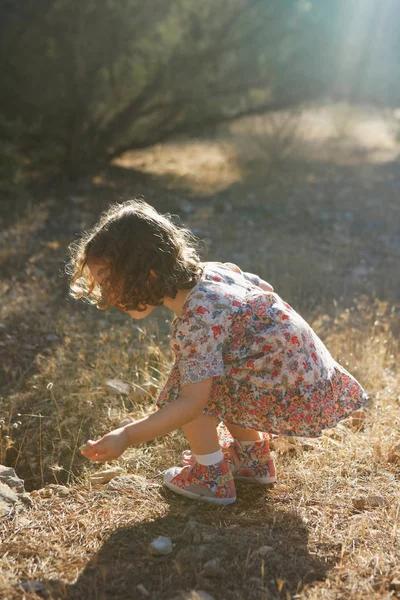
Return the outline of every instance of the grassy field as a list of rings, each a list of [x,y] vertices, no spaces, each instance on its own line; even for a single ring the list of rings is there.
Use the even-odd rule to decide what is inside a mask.
[[[213,138],[179,142],[124,156],[107,170],[73,184],[58,179],[34,184],[28,191],[2,192],[2,268],[0,320],[1,410],[0,464],[14,466],[30,494],[33,506],[1,520],[0,597],[4,599],[177,599],[254,600],[283,599],[326,600],[400,597],[400,421],[399,410],[400,170],[394,120],[342,107],[294,116],[240,123]],[[202,239],[204,260],[231,261],[263,277],[310,322],[336,359],[352,372],[369,392],[370,400],[363,413],[316,439],[275,440],[279,480],[273,488],[238,485],[238,502],[225,508],[207,506],[180,498],[162,487],[160,472],[179,461],[186,444],[180,431],[127,452],[118,460],[106,466],[89,464],[78,454],[79,445],[118,426],[126,417],[138,418],[154,410],[155,399],[172,363],[167,342],[171,315],[162,309],[146,322],[134,322],[117,313],[105,313],[68,299],[63,268],[68,244],[84,229],[91,226],[108,203],[141,196],[161,211],[175,214]],[[148,553],[148,544],[159,535],[171,536],[174,546],[172,554],[157,559]],[[132,386],[129,395],[112,395],[106,385],[108,379],[120,379]],[[118,476],[105,483],[96,482],[95,473],[118,466]]]

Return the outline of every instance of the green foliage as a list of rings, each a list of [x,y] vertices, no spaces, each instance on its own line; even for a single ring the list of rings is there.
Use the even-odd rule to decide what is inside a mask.
[[[194,3],[189,0],[153,0],[149,4],[136,0],[92,0],[83,3],[78,0],[38,1],[24,0],[17,6],[10,3],[1,31],[1,68],[5,92],[0,101],[0,112],[9,120],[21,119],[28,129],[32,123],[41,122],[40,135],[29,135],[29,147],[39,152],[43,145],[53,148],[56,156],[62,154],[69,169],[74,173],[91,162],[107,160],[125,149],[143,147],[172,135],[196,129],[259,108],[267,96],[271,103],[285,103],[284,83],[296,69],[295,31],[302,26],[304,12],[294,0],[282,1],[278,7],[275,2],[220,0],[217,4],[211,0]]]
[[[93,163],[106,161],[127,149],[144,147],[178,134],[195,132],[236,116],[296,105],[318,95],[329,87],[334,61],[335,36],[344,39],[335,17],[340,13],[340,1],[270,0],[201,0],[153,0],[145,3],[138,0],[36,0],[21,0],[17,3],[4,0],[3,17],[0,27],[0,66],[3,92],[0,101],[0,112],[8,122],[19,120],[24,124],[26,143],[33,152],[51,151],[53,157],[61,157],[72,174]]]

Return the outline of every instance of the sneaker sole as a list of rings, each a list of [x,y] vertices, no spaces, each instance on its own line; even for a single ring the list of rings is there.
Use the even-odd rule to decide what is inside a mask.
[[[247,477],[240,477],[234,476],[235,481],[238,481],[250,483],[269,484],[275,483],[277,481],[277,477],[258,477],[260,478],[252,477],[253,478]]]
[[[236,501],[236,497],[232,498],[223,498],[203,496],[186,490],[167,482],[164,482],[165,486],[174,492],[180,495],[187,497],[191,499],[198,500],[204,502],[222,505],[226,505],[234,503]]]

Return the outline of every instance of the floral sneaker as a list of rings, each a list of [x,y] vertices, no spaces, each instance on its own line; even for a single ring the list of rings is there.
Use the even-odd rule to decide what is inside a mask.
[[[181,467],[173,467],[167,470],[164,474],[164,481],[167,487],[176,493],[186,496],[190,498],[206,502],[224,505],[234,503],[236,499],[236,492],[232,473],[228,461],[224,459],[217,464],[209,466],[200,465],[191,453],[188,452],[184,454],[184,460],[185,466]]]
[[[276,482],[276,472],[274,460],[269,451],[269,439],[262,439],[250,445],[243,445],[236,439],[231,442],[226,442],[222,441],[221,445],[226,459],[230,462],[232,472],[235,479],[241,481],[268,484]]]

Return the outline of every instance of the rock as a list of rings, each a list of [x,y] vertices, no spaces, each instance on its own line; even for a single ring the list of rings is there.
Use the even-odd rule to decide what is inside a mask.
[[[123,473],[123,469],[119,467],[115,467],[92,474],[89,477],[90,482],[94,484],[102,484],[110,482],[114,478],[122,474]]]
[[[201,543],[202,539],[201,530],[201,525],[196,521],[192,518],[189,519],[184,530],[184,535],[190,542],[195,543]]]
[[[218,559],[214,559],[207,561],[203,566],[203,572],[202,570],[203,575],[207,576],[208,577],[215,577],[221,574],[221,567],[220,560]]]
[[[370,495],[368,496],[357,496],[352,498],[352,504],[355,509],[360,511],[365,510],[371,508],[385,507],[389,505],[389,501],[386,497],[378,495]]]
[[[150,595],[150,594],[143,584],[139,584],[136,586],[136,590],[144,597],[149,597]]]
[[[274,548],[271,546],[266,545],[264,546],[259,547],[256,553],[261,556],[265,556],[269,554],[274,551]]]
[[[127,395],[131,392],[131,388],[130,385],[118,379],[114,379],[112,380],[108,380],[104,383],[109,392],[116,395]]]
[[[0,482],[7,485],[17,493],[25,493],[24,481],[17,476],[15,471],[13,468],[0,465]]]
[[[171,538],[163,536],[159,536],[149,544],[148,549],[150,553],[154,556],[161,556],[170,554],[173,550],[173,546]]]
[[[120,475],[114,478],[106,484],[106,488],[110,490],[120,491],[125,490],[131,490],[133,489],[141,491],[145,491],[149,486],[148,480],[144,477],[138,475],[132,474],[127,475]]]
[[[70,494],[70,489],[65,486],[57,484],[48,484],[43,488],[33,491],[32,495],[41,497],[42,498],[51,498],[55,496],[66,497]]]
[[[59,341],[59,337],[55,334],[49,334],[45,336],[46,341],[53,342]]]
[[[13,506],[17,506],[22,502],[25,506],[30,507],[32,506],[32,499],[26,494],[24,486],[24,481],[17,476],[13,468],[0,465],[0,504],[1,502],[0,516],[5,516],[11,512]]]
[[[69,488],[63,485],[55,484],[50,484],[46,487],[48,487],[53,491],[54,495],[56,495],[60,497],[65,497],[69,496],[70,492]]]
[[[12,513],[16,506],[20,505],[19,501],[18,496],[15,491],[14,491],[4,483],[0,483],[0,518],[8,516]]]
[[[386,497],[379,495],[371,495],[367,497],[367,506],[372,508],[381,507],[385,507],[389,505],[389,501]]]
[[[21,585],[27,593],[32,593],[37,594],[43,597],[47,598],[49,597],[49,593],[45,586],[42,582],[34,580],[22,579],[21,581]]]

